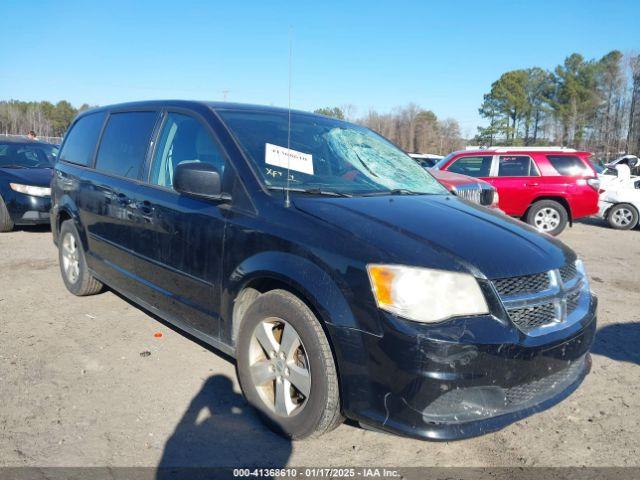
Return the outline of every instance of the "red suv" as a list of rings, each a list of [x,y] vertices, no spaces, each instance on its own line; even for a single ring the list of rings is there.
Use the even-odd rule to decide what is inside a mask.
[[[454,152],[443,159],[434,167],[439,169],[483,179],[495,187],[499,194],[499,208],[509,215],[519,217],[539,230],[556,236],[564,230],[568,222],[581,217],[592,215],[598,212],[598,193],[599,181],[595,171],[588,160],[592,153],[557,147],[498,147],[489,149],[467,150]]]

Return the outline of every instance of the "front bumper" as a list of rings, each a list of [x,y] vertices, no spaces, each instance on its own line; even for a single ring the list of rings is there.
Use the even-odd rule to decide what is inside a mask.
[[[37,197],[12,191],[4,199],[6,205],[12,220],[15,225],[22,225],[50,224],[51,197]]]
[[[422,325],[387,316],[382,336],[371,335],[358,330],[329,327],[338,355],[345,415],[371,427],[413,437],[436,440],[451,440],[472,437],[500,429],[515,421],[558,403],[576,389],[590,369],[591,360],[588,352],[595,336],[597,299],[591,296],[588,314],[579,322],[544,336],[529,337],[489,316],[466,318],[448,322],[446,327]]]

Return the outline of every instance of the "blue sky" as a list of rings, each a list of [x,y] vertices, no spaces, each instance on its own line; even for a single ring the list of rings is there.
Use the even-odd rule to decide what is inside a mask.
[[[293,33],[293,107],[308,110],[324,106],[353,104],[362,115],[371,107],[383,112],[412,101],[442,117],[454,117],[461,123],[463,134],[472,135],[480,119],[476,111],[484,94],[503,71],[534,66],[552,68],[574,51],[594,59],[613,49],[640,52],[640,1],[435,1],[228,1],[46,1],[2,0],[3,23],[0,33],[0,99],[42,100],[97,104],[155,98],[184,98],[221,100],[226,89],[228,100],[286,106],[288,91],[289,28]]]

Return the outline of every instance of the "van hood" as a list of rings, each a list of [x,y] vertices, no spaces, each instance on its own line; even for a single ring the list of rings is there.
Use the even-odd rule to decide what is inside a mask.
[[[51,182],[53,171],[51,168],[0,168],[0,175],[7,179],[10,182],[20,183],[21,184],[42,187],[49,187]]]
[[[576,256],[573,251],[552,237],[538,232],[524,223],[464,201],[453,196],[435,195],[407,196],[381,196],[340,198],[295,196],[294,203],[298,209],[348,233],[361,243],[364,254],[374,258],[364,258],[364,262],[388,262],[458,271],[468,271],[477,276],[492,279],[533,274],[559,268],[569,261],[574,261]]]

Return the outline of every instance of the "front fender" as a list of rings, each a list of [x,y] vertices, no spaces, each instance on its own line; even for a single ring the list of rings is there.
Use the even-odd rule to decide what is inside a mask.
[[[246,259],[233,270],[228,277],[222,296],[221,315],[225,323],[231,324],[234,302],[239,293],[247,286],[257,280],[274,280],[284,283],[300,294],[319,315],[321,321],[332,326],[359,329],[363,329],[363,325],[359,323],[336,279],[332,277],[329,273],[310,260],[298,255],[277,251],[265,251],[252,256]],[[369,325],[368,329],[373,328],[380,332],[380,325]],[[228,332],[231,337],[235,325]]]

